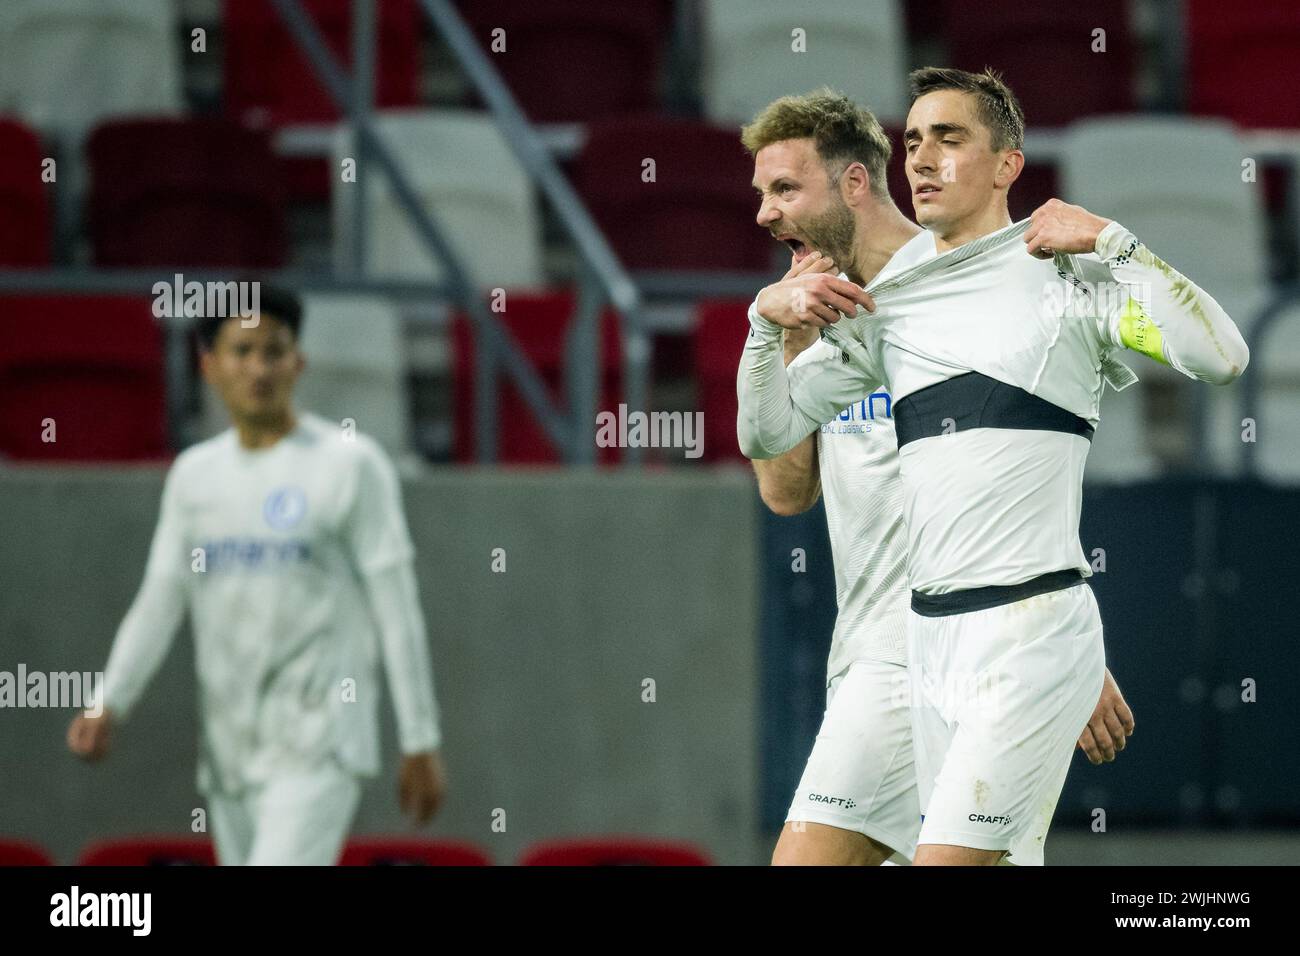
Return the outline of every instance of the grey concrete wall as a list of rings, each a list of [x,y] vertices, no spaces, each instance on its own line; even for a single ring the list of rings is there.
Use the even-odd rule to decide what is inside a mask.
[[[577,471],[512,472],[447,470],[406,481],[405,490],[442,710],[450,790],[445,810],[426,833],[475,841],[504,864],[532,841],[567,834],[622,832],[670,835],[701,842],[723,864],[762,862],[767,847],[757,831],[757,566],[753,481],[737,471],[626,475]],[[155,469],[0,469],[0,670],[99,670],[139,582],[157,510],[163,472]],[[107,761],[88,767],[68,754],[63,740],[71,710],[0,709],[0,834],[36,839],[66,863],[92,837],[141,831],[188,832],[192,810],[202,805],[194,787],[196,697],[190,636],[184,631]],[[354,832],[411,832],[396,809],[396,747],[390,708],[385,704],[385,767],[366,791]],[[498,546],[506,550],[507,573],[491,573],[490,554]],[[657,702],[642,703],[641,686],[647,676],[657,682]],[[491,832],[494,809],[506,810],[506,833]]]

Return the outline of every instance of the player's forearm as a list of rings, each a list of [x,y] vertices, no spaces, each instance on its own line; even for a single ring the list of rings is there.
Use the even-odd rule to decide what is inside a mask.
[[[438,749],[442,741],[426,632],[412,563],[404,561],[371,573],[365,576],[366,590],[379,631],[387,678],[394,706],[401,750],[406,754],[419,753]]]
[[[792,401],[790,382],[786,372],[781,328],[762,318],[751,304],[750,313],[751,330],[743,350],[737,378],[738,412],[737,430],[740,449],[749,459],[771,459],[790,451],[817,429],[821,423],[806,413]]]
[[[813,506],[821,494],[815,435],[810,435],[788,452],[774,459],[753,461],[762,499],[769,509],[778,515],[787,516],[798,514]]]
[[[1152,253],[1128,230],[1113,221],[1098,237],[1096,249],[1117,281],[1126,287],[1131,300],[1121,313],[1112,316],[1112,338],[1130,348],[1171,366],[1190,377],[1216,384],[1226,384],[1241,375],[1249,359],[1248,348],[1234,322],[1213,297]]]
[[[752,461],[759,485],[761,498],[770,510],[779,515],[792,516],[803,512],[814,505],[821,493],[816,433],[803,440],[791,450],[776,458]],[[788,369],[791,363],[817,341],[816,330],[810,329],[798,333],[783,329],[784,363]]]
[[[185,600],[182,585],[172,577],[147,576],[116,634],[105,670],[102,692],[102,706],[113,711],[115,717],[125,720],[166,656],[184,616]]]

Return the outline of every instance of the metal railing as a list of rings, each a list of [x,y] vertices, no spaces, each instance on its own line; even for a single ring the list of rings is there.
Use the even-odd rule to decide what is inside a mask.
[[[1259,312],[1250,330],[1248,345],[1255,369],[1248,368],[1241,378],[1241,390],[1239,410],[1239,421],[1251,418],[1258,420],[1264,384],[1262,380],[1265,374],[1258,366],[1258,356],[1265,354],[1263,348],[1266,339],[1280,323],[1281,317],[1290,309],[1300,306],[1300,283],[1295,282],[1278,286],[1270,299]],[[1248,478],[1259,478],[1257,441],[1242,441],[1241,464],[1243,475]]]
[[[586,464],[594,460],[595,411],[601,355],[598,348],[600,308],[606,298],[623,318],[624,398],[630,408],[645,409],[651,354],[650,339],[642,320],[641,294],[557,165],[541,136],[526,119],[510,91],[449,0],[419,0],[430,22],[437,29],[492,115],[518,159],[558,215],[560,223],[587,266],[579,284],[578,310],[566,343],[565,380],[570,409],[571,436],[568,460]],[[625,464],[636,465],[641,459],[640,448],[625,448]]]
[[[299,0],[271,0],[286,27],[336,106],[347,115],[360,154],[377,162],[419,240],[444,268],[444,282],[452,298],[470,319],[477,340],[474,421],[480,462],[496,460],[497,416],[496,369],[504,368],[548,435],[565,453],[566,461],[576,458],[578,433],[572,420],[567,422],[551,401],[544,383],[503,325],[498,323],[468,280],[469,272],[435,220],[423,204],[401,165],[375,126],[371,107],[373,87],[374,0],[357,0],[354,4],[354,40],[358,47],[353,76],[348,75],[331,54],[313,20],[306,14]],[[364,275],[367,221],[358,206],[352,233],[352,265],[357,274]],[[438,13],[459,23],[456,13],[448,7]]]
[[[287,270],[265,271],[266,278],[307,291],[350,291],[419,300],[453,301],[470,320],[476,340],[474,424],[480,462],[497,460],[497,387],[501,372],[509,377],[567,463],[593,463],[599,362],[599,315],[606,301],[623,319],[624,393],[630,408],[645,407],[651,346],[642,321],[642,300],[637,289],[459,15],[447,0],[420,0],[419,9],[445,39],[527,173],[556,211],[584,266],[578,285],[578,307],[565,344],[565,410],[557,407],[540,375],[468,278],[470,274],[436,218],[425,207],[397,157],[377,127],[374,112],[375,0],[355,0],[352,10],[353,69],[350,74],[336,60],[300,0],[270,0],[283,24],[352,131],[358,169],[373,163],[384,176],[418,239],[444,270],[441,281],[370,278],[365,265],[370,242],[366,188],[357,189],[348,234],[335,237],[346,251],[344,274]],[[146,269],[59,268],[40,270],[0,269],[0,292],[140,293],[180,272],[193,281],[227,281],[231,276],[214,270],[165,267]],[[174,440],[184,445],[182,428],[188,318],[165,322],[170,420]],[[626,448],[624,463],[639,464],[640,448]]]

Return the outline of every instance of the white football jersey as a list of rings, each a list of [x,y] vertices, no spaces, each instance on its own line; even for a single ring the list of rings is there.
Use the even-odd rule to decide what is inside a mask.
[[[906,538],[903,523],[903,493],[889,395],[882,390],[853,403],[821,427],[816,436],[820,479],[834,568],[838,609],[827,668],[828,682],[857,659],[906,664],[905,616],[909,594],[906,567]],[[793,379],[803,374],[814,375],[827,364],[841,361],[841,351],[820,340],[795,359],[788,368]]]
[[[844,408],[816,432],[820,480],[832,553],[838,607],[827,669],[828,684],[857,659],[906,664],[905,618],[908,602],[906,538],[903,523],[903,498],[890,394],[882,388]],[[786,370],[792,381],[838,374],[834,364],[843,362],[842,351],[821,339],[793,359]],[[933,244],[908,243],[897,251],[876,278],[883,279],[912,266],[933,253]]]
[[[141,593],[120,628],[105,673],[104,705],[123,715],[130,710],[164,656],[186,609],[194,632],[201,721],[199,789],[235,792],[287,765],[312,765],[333,754],[351,772],[366,776],[378,772],[377,618],[397,612],[408,622],[389,629],[403,634],[385,637],[404,750],[433,749],[438,743],[436,707],[419,608],[372,608],[366,587],[392,569],[408,569],[414,553],[402,509],[397,475],[374,441],[312,414],[301,414],[295,429],[267,449],[244,449],[232,428],[179,454],[167,477]],[[385,604],[416,602],[413,590],[399,584]]]
[[[1249,353],[1236,327],[1213,298],[1154,256],[1117,222],[1107,225],[1096,242],[1096,254],[1041,260],[1027,255],[1022,239],[1027,219],[870,284],[878,309],[823,329],[823,337],[843,353],[833,373],[795,381],[781,371],[780,328],[751,310],[751,327],[738,376],[740,448],[751,458],[783,454],[843,407],[888,385],[898,438],[911,589],[930,596],[987,586],[1020,584],[1045,573],[1071,569],[1091,573],[1078,539],[1083,470],[1105,379],[1121,387],[1136,378],[1110,355],[1122,346],[1145,352],[1196,379],[1228,382],[1244,368]],[[933,235],[922,232],[912,242],[933,247]]]

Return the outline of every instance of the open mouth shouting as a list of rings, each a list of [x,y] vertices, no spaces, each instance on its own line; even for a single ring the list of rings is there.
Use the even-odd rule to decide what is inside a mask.
[[[791,250],[794,255],[795,262],[801,262],[814,251],[807,243],[791,234],[782,234],[775,237],[778,241],[785,243]]]

